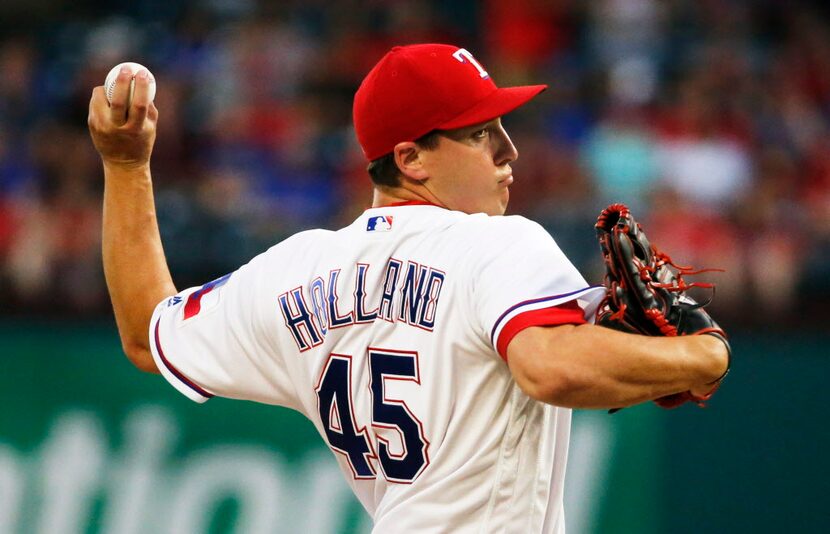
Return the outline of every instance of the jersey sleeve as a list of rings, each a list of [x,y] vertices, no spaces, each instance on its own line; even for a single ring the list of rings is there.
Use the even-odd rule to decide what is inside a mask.
[[[268,294],[266,289],[267,277],[260,258],[255,258],[252,262],[236,271],[199,287],[187,289],[157,304],[150,325],[150,345],[157,366],[163,376],[180,392],[195,402],[204,402],[214,396],[242,399],[297,408],[299,404],[289,372],[269,332],[268,305],[260,296]]]
[[[560,249],[552,237],[538,224],[522,217],[512,216],[495,219],[486,235],[487,251],[480,255],[478,265],[474,268],[473,285],[473,299],[474,313],[488,341],[500,356],[506,361],[508,344],[516,334],[531,326],[570,324],[580,324],[591,321],[606,290],[601,286],[590,286]]]

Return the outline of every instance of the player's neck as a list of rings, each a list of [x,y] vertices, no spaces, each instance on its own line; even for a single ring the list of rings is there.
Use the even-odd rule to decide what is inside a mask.
[[[379,207],[397,205],[412,202],[437,205],[443,207],[439,200],[427,191],[423,195],[421,192],[399,187],[394,188],[381,186],[375,186],[373,195],[372,207]]]

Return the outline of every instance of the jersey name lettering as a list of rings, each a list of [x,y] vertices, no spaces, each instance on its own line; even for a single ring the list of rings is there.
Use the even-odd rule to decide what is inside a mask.
[[[370,275],[370,264],[360,263],[356,264],[352,284],[352,300],[350,309],[346,309],[340,299],[346,292],[341,290],[341,269],[331,269],[325,282],[321,276],[316,277],[308,287],[299,286],[279,295],[278,302],[286,325],[301,353],[321,344],[330,330],[361,324],[369,324],[379,319],[394,323],[399,322],[428,331],[434,330],[439,298],[446,276],[443,271],[411,261],[404,262],[393,258],[389,260],[383,274],[380,294],[376,302],[367,302],[366,280]]]

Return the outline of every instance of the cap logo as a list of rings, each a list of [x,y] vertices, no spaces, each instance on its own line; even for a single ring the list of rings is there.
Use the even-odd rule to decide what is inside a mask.
[[[469,62],[471,64],[477,69],[479,74],[482,79],[486,79],[489,78],[489,74],[482,66],[473,56],[469,51],[463,48],[460,48],[451,55],[460,62],[463,63]]]

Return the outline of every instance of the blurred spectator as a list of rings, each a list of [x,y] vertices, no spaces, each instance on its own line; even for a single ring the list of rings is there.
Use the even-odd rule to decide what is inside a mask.
[[[653,194],[652,212],[640,222],[648,229],[648,236],[651,244],[670,256],[676,265],[698,269],[716,269],[723,272],[713,271],[687,277],[687,282],[715,283],[717,292],[702,290],[694,292],[694,296],[702,302],[714,296],[712,305],[716,317],[732,320],[739,319],[738,312],[744,311],[748,304],[746,298],[750,289],[746,274],[747,266],[740,232],[730,221],[720,213],[704,210],[691,199],[685,197],[668,188]]]
[[[69,128],[60,124],[47,122],[39,125],[32,133],[31,154],[33,166],[40,180],[31,196],[19,198],[14,204],[17,224],[9,243],[7,273],[12,283],[12,295],[23,303],[30,303],[36,310],[50,313],[76,311],[87,312],[98,311],[105,295],[100,263],[100,227],[101,209],[98,185],[96,181],[98,161],[83,130]]]
[[[665,40],[663,20],[668,3],[655,0],[602,0],[590,3],[591,21],[589,29],[593,49],[598,61],[605,67],[611,67],[621,61],[638,59],[649,62],[658,60],[663,52]]]
[[[635,213],[642,213],[647,210],[649,192],[658,175],[656,140],[644,123],[644,118],[637,109],[619,107],[609,112],[607,117],[593,131],[583,148],[586,163],[593,176],[597,190],[598,199],[602,205],[619,202],[625,203]]]
[[[751,187],[752,163],[748,149],[730,129],[732,125],[724,121],[716,96],[706,87],[708,80],[702,77],[685,80],[680,84],[678,101],[664,109],[659,131],[657,166],[662,182],[680,196],[695,202],[702,208],[723,212],[737,206]]]

